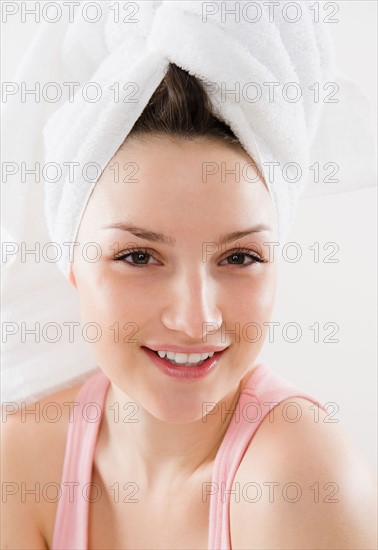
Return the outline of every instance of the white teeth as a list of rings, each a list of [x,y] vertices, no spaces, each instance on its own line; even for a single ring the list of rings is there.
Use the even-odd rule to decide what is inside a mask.
[[[208,356],[208,354],[189,354],[188,357],[188,362],[198,362],[202,360],[207,358]],[[201,356],[203,355],[204,357]]]
[[[158,355],[162,358],[168,357],[166,358],[175,362],[183,365],[187,363],[195,364],[200,362],[214,355],[214,352],[205,353],[199,354],[201,353],[193,353],[189,354],[183,353],[177,353],[169,351],[157,351]]]
[[[168,359],[174,359],[172,360],[176,363],[180,363],[181,364],[179,365],[190,362],[188,360],[189,355],[186,353],[172,353],[173,357],[171,358],[168,354]]]

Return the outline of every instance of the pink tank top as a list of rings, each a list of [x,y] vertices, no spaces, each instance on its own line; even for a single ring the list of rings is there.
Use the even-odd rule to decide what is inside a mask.
[[[212,476],[212,488],[218,489],[209,496],[210,500],[208,550],[231,550],[229,513],[230,509],[230,497],[233,481],[244,454],[256,430],[272,408],[289,397],[301,397],[319,405],[325,411],[325,407],[309,394],[299,389],[277,374],[267,364],[260,364],[255,367],[242,392],[215,458]],[[57,508],[51,550],[88,550],[89,489],[92,477],[93,459],[106,396],[110,381],[103,372],[99,371],[90,376],[83,384],[74,400],[80,404],[75,407],[74,422],[69,424],[61,481],[61,496]]]

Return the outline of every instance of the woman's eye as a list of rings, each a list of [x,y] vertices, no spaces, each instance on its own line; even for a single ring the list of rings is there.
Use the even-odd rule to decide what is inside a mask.
[[[133,266],[139,267],[140,266],[150,265],[149,263],[149,259],[154,257],[146,250],[142,249],[137,249],[135,250],[126,251],[119,255],[115,257],[115,261],[123,261]],[[130,260],[126,259],[130,257]]]
[[[228,265],[237,265],[241,267],[247,267],[256,263],[264,263],[265,261],[258,256],[247,251],[236,251],[224,259],[229,260]],[[245,259],[247,259],[249,263],[244,263]]]
[[[141,267],[151,265],[150,259],[154,256],[145,249],[133,249],[124,252],[115,257],[115,261],[122,261],[134,267]],[[229,265],[233,265],[241,267],[247,267],[257,263],[263,263],[266,261],[248,251],[238,250],[225,258],[222,262],[225,262]],[[247,258],[247,263],[244,262]]]

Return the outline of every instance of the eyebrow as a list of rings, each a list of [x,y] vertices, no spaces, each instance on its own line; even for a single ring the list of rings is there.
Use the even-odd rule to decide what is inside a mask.
[[[167,236],[160,232],[156,232],[148,229],[139,227],[133,224],[128,224],[121,222],[102,227],[102,229],[116,229],[129,232],[135,236],[152,242],[156,242],[171,246],[175,246],[176,242],[175,238]],[[247,229],[228,233],[220,237],[220,244],[226,244],[242,238],[250,234],[265,231],[271,231],[270,227],[260,223]]]

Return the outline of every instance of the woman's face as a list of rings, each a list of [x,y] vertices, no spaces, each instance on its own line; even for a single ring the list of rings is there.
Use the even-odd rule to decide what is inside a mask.
[[[242,378],[253,368],[264,341],[273,306],[276,283],[276,263],[268,261],[270,248],[265,243],[277,240],[274,210],[269,193],[252,168],[250,157],[241,149],[228,146],[208,138],[199,137],[191,141],[180,139],[171,140],[150,136],[142,141],[134,139],[125,142],[104,171],[91,196],[79,229],[71,280],[78,291],[83,324],[95,323],[102,328],[98,341],[89,344],[99,366],[115,386],[155,417],[168,422],[188,422],[198,420],[208,412],[205,404],[218,402],[238,386]],[[217,364],[207,376],[194,380],[172,378],[160,370],[143,348],[160,349],[178,346],[195,350],[213,346],[225,348]],[[249,230],[254,227],[256,231],[221,244],[222,237],[227,234]],[[87,243],[97,243],[100,256],[95,262],[95,247]],[[166,242],[153,236],[152,232],[166,235]],[[134,225],[133,233],[124,229]],[[88,339],[95,334],[88,329]]]

